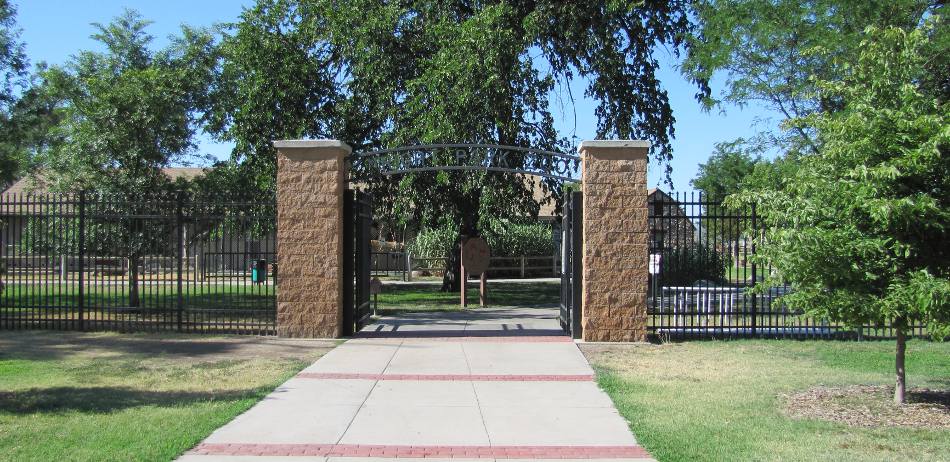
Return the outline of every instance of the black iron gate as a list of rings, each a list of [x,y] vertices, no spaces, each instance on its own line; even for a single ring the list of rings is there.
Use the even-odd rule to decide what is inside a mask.
[[[566,193],[564,204],[564,213],[562,225],[562,264],[560,313],[559,317],[562,328],[577,340],[582,337],[581,311],[582,279],[582,229],[583,217],[581,192]]]
[[[373,215],[373,200],[370,194],[360,191],[346,190],[344,198],[344,219],[343,240],[344,254],[343,271],[344,275],[343,300],[344,308],[343,335],[352,335],[362,329],[372,315],[370,299],[371,255],[370,237]]]

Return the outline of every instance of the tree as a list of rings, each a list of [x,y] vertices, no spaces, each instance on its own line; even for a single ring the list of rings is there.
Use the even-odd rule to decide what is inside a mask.
[[[401,2],[302,0],[259,0],[223,38],[221,76],[213,120],[219,135],[236,143],[235,156],[261,184],[273,183],[274,162],[273,139],[306,136],[339,138],[358,150],[414,144],[457,142],[502,144],[550,149],[572,150],[571,142],[554,129],[550,95],[573,78],[589,79],[587,95],[597,100],[598,136],[651,139],[654,159],[666,163],[672,156],[673,117],[667,95],[656,76],[655,50],[662,45],[678,54],[691,28],[688,2],[491,2],[414,0]],[[529,183],[513,175],[447,172],[371,179],[380,214],[400,223],[433,228],[449,223],[466,235],[478,234],[489,217],[537,214]],[[552,180],[542,185],[557,199],[562,185]],[[448,277],[446,285],[454,290],[459,282]]]
[[[25,161],[26,153],[20,142],[22,130],[27,129],[16,116],[23,112],[23,107],[16,108],[20,91],[28,87],[28,62],[23,44],[20,40],[20,31],[16,24],[16,8],[7,0],[0,0],[0,185],[9,183],[19,174]]]
[[[53,67],[42,74],[50,91],[60,103],[56,110],[61,120],[52,132],[60,140],[42,155],[42,172],[52,191],[94,190],[102,198],[100,213],[126,217],[89,232],[91,251],[114,252],[129,259],[129,306],[138,306],[138,261],[143,254],[167,247],[168,231],[135,216],[152,213],[173,187],[161,169],[175,162],[187,161],[193,150],[193,138],[198,126],[197,108],[201,105],[212,75],[207,51],[212,48],[212,36],[209,32],[187,28],[168,48],[157,52],[150,48],[152,37],[145,32],[148,24],[138,13],[128,10],[107,25],[93,24],[97,32],[92,36],[106,48],[104,52],[82,51],[64,67]]]
[[[937,14],[943,9],[942,2],[927,0],[901,0],[879,1],[855,0],[700,0],[696,4],[699,29],[691,38],[688,57],[683,64],[683,72],[692,78],[707,80],[718,74],[726,78],[724,88],[720,95],[700,98],[709,109],[724,101],[739,105],[756,102],[780,114],[783,119],[779,131],[765,130],[758,141],[785,151],[817,153],[821,141],[810,127],[783,123],[821,111],[836,110],[837,100],[823,98],[815,89],[813,76],[826,80],[838,78],[834,60],[853,56],[864,37],[866,26],[898,27],[909,31],[921,24],[924,18]],[[945,50],[934,50],[933,57],[946,66]],[[818,54],[808,52],[819,45],[826,53]]]
[[[690,181],[691,185],[702,193],[704,201],[715,202],[721,201],[730,195],[739,192],[745,179],[752,173],[758,163],[762,162],[761,158],[757,153],[751,154],[743,138],[730,142],[716,143],[714,152],[706,163],[700,165],[696,177]],[[707,233],[711,230],[715,233],[715,238],[722,240],[733,240],[737,239],[742,230],[738,219],[717,218],[716,226],[706,226],[714,222],[707,219],[703,226]],[[736,214],[735,210],[719,205],[705,205],[705,214],[723,217]]]
[[[822,110],[795,122],[817,133],[822,147],[817,153],[802,156],[796,169],[781,177],[779,185],[761,185],[739,195],[738,201],[759,204],[769,231],[760,246],[759,258],[772,264],[794,290],[782,299],[791,307],[804,309],[808,314],[857,326],[867,323],[892,327],[897,337],[895,402],[905,402],[905,337],[911,322],[925,323],[933,337],[942,338],[950,333],[950,257],[946,243],[950,237],[950,107],[920,87],[927,72],[928,33],[940,20],[936,18],[930,26],[907,32],[899,28],[869,28],[855,56],[822,57],[839,66],[841,78],[833,80],[816,79],[820,99],[834,102],[835,110]],[[826,54],[831,51],[819,48],[813,53]]]

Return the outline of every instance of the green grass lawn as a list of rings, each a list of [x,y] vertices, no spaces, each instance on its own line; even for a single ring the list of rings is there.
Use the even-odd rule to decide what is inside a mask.
[[[461,309],[459,302],[460,294],[456,292],[440,292],[441,285],[430,284],[426,285],[385,285],[382,292],[378,297],[378,315],[391,315],[407,312],[432,311],[457,311]],[[489,280],[487,287],[488,297],[488,306],[527,306],[558,305],[560,298],[560,284],[556,282],[518,282],[494,283]],[[477,307],[479,303],[477,282],[470,282],[467,289],[469,307]]]
[[[25,332],[6,332],[0,339],[0,449],[0,460],[79,460],[150,461],[171,460],[195,445],[215,429],[250,407],[277,386],[334,346],[335,342],[278,340],[255,337],[217,337]]]
[[[620,411],[628,420],[639,442],[660,461],[793,460],[889,461],[904,460],[927,461],[950,460],[950,430],[902,428],[863,428],[816,420],[797,420],[784,416],[782,395],[820,386],[840,386],[857,384],[888,385],[892,383],[894,342],[859,342],[744,340],[727,342],[703,341],[657,345],[632,345],[622,346],[584,345],[583,350],[596,369],[600,385],[612,398]],[[908,348],[907,370],[909,386],[945,390],[950,389],[950,343],[911,341]]]

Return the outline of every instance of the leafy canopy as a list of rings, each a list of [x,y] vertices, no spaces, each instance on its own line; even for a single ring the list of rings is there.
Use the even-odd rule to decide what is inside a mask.
[[[708,80],[718,75],[726,80],[720,95],[707,95],[701,99],[709,109],[724,101],[740,105],[756,102],[780,114],[783,122],[822,111],[834,111],[838,106],[838,101],[816,91],[814,77],[823,80],[837,79],[839,71],[836,61],[855,55],[863,39],[866,26],[898,27],[908,32],[921,24],[924,18],[941,10],[940,2],[924,0],[889,0],[885,1],[845,0],[700,0],[696,2],[698,30],[690,39],[689,54],[683,65],[683,73],[696,79]],[[785,125],[777,132],[767,128],[760,137],[748,140],[787,151],[817,152],[821,142],[811,126]],[[822,47],[823,53],[810,53],[816,47]]]
[[[881,28],[869,27],[856,57],[835,57],[833,52],[819,47],[814,53],[836,64],[843,76],[837,80],[816,79],[822,100],[833,101],[837,109],[820,111],[795,122],[819,134],[822,148],[818,153],[802,156],[797,168],[777,177],[778,185],[761,184],[739,195],[740,201],[758,203],[769,229],[759,257],[775,265],[779,277],[789,282],[795,290],[783,299],[793,308],[802,308],[810,314],[856,325],[871,323],[905,329],[911,321],[924,322],[936,338],[950,334],[950,256],[947,245],[950,226],[950,107],[920,86],[926,77],[930,26],[908,32],[896,27]]]
[[[236,142],[235,156],[245,174],[263,187],[272,187],[275,167],[271,141],[279,138],[330,137],[345,140],[357,150],[422,143],[477,142],[571,150],[571,140],[554,129],[552,95],[574,78],[589,79],[586,94],[597,101],[598,137],[645,138],[653,141],[655,159],[666,162],[672,155],[673,117],[668,98],[655,74],[659,65],[653,54],[660,45],[679,53],[690,30],[689,2],[491,2],[412,0],[396,2],[307,0],[260,0],[230,27],[222,43],[220,72],[209,120],[220,137]],[[469,229],[488,226],[480,217],[537,214],[531,195],[532,183],[506,175],[455,173],[376,178],[372,183],[379,204],[390,204],[376,213],[398,223],[436,227],[447,221]],[[557,198],[562,185],[554,181],[538,185]]]
[[[743,138],[731,142],[723,142],[715,144],[715,150],[706,163],[700,164],[696,177],[690,181],[691,186],[701,192],[703,201],[708,203],[704,207],[706,215],[718,217],[704,220],[703,227],[713,238],[723,240],[737,240],[742,230],[741,219],[729,217],[740,215],[739,211],[717,204],[729,195],[737,193],[742,189],[743,184],[755,169],[757,164],[763,163],[759,154],[749,147]]]
[[[7,0],[0,0],[0,186],[14,179],[28,162],[30,152],[26,147],[31,131],[31,125],[26,123],[24,115],[24,107],[30,104],[18,105],[21,90],[28,88],[28,62],[23,44],[20,39],[20,31],[16,23],[16,8]]]
[[[193,150],[193,137],[198,127],[195,110],[210,80],[205,51],[212,39],[210,33],[186,28],[167,50],[153,51],[150,47],[153,38],[145,32],[149,22],[133,11],[129,10],[109,24],[94,24],[97,31],[92,37],[104,46],[105,52],[82,51],[65,66],[51,68],[42,74],[49,91],[61,102],[57,110],[62,119],[53,132],[60,140],[43,155],[43,172],[54,190],[95,189],[102,192],[128,194],[162,190],[169,182],[160,169],[174,162],[186,161]]]
[[[745,179],[754,169],[756,163],[761,161],[761,157],[745,148],[745,140],[739,139],[732,142],[716,143],[714,152],[705,163],[700,164],[696,177],[690,181],[691,186],[702,192],[708,200],[721,200],[729,195],[739,192]]]

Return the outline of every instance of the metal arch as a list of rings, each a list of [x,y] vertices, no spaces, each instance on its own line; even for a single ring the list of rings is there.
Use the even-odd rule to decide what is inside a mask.
[[[530,170],[492,165],[491,161],[496,158],[494,154],[486,156],[475,165],[413,166],[409,165],[410,168],[401,168],[402,164],[394,168],[380,171],[381,175],[388,176],[415,172],[438,171],[491,171],[526,174],[572,182],[580,181],[579,179],[571,176],[563,175],[568,170],[573,170],[567,162],[579,162],[581,157],[560,152],[514,146],[487,144],[438,144],[416,145],[358,153],[352,153],[348,158],[351,162],[366,159],[407,152],[435,152],[441,150],[455,150],[464,149],[469,151],[480,150],[500,152],[517,152],[530,155],[550,157],[566,161],[564,165],[568,166],[561,175],[540,170]],[[422,161],[418,158],[415,162]],[[408,161],[413,162],[412,158]]]

